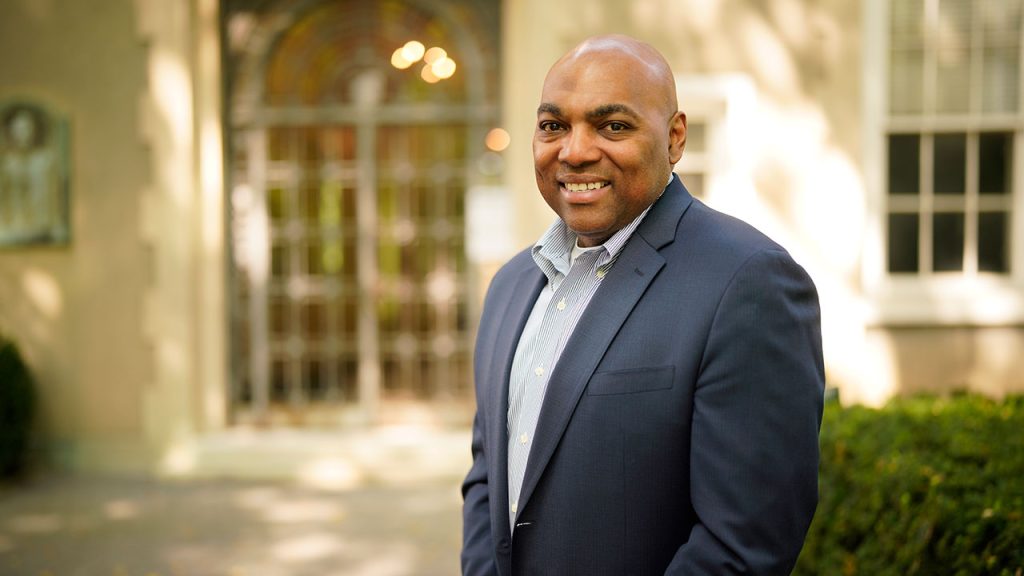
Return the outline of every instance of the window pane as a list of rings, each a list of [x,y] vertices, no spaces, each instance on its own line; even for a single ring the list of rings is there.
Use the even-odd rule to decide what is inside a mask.
[[[692,122],[687,125],[686,142],[686,150],[690,152],[706,152],[706,125],[702,122]]]
[[[302,187],[300,191],[301,212],[308,226],[315,227],[321,223],[321,213],[323,200],[321,194],[320,183],[315,181],[307,181]]]
[[[938,134],[934,136],[934,162],[933,166],[934,184],[934,190],[936,194],[964,194],[966,186],[966,134]]]
[[[1007,226],[1008,218],[1008,212],[980,212],[979,216],[978,229],[978,267],[980,271],[993,272],[1009,272],[1009,259],[1008,249],[1009,243]]]
[[[1019,48],[1015,45],[1008,46],[987,46],[983,52],[983,70],[982,91],[983,111],[988,112],[1013,112],[1018,110]]]
[[[1009,194],[1012,186],[1012,149],[1013,137],[1012,133],[981,133],[979,139],[979,193],[984,194]]]
[[[890,111],[895,114],[918,114],[923,111],[922,94],[924,59],[922,50],[916,49],[908,50],[894,50],[891,54],[890,85]]]
[[[1014,36],[1020,32],[1022,4],[1021,0],[981,0],[980,5],[980,12],[983,29],[983,37],[996,39]]]
[[[1018,110],[1019,102],[1018,97],[1020,66],[1020,53],[1019,48],[1021,29],[1021,0],[987,0],[980,3],[982,58],[982,106],[984,112],[1013,112]]]
[[[271,400],[277,402],[282,402],[287,400],[287,393],[288,387],[286,374],[287,368],[285,361],[278,359],[272,360],[271,371],[271,380],[270,384],[271,388]]]
[[[891,11],[892,31],[894,35],[904,37],[920,37],[923,20],[923,0],[893,0],[891,4]]]
[[[889,272],[918,272],[918,241],[919,223],[917,214],[889,214],[888,254]]]
[[[288,274],[290,269],[289,264],[289,253],[286,247],[279,245],[274,245],[271,250],[271,275],[275,278],[283,278]]]
[[[918,114],[923,111],[922,96],[922,88],[924,80],[924,37],[923,33],[924,13],[923,0],[897,0],[891,3],[891,44],[892,48],[889,74],[890,96],[889,100],[891,112],[897,114]]]
[[[290,318],[288,300],[281,298],[272,298],[269,304],[269,321],[271,334],[278,336],[284,335],[289,331],[290,323]]]
[[[970,54],[968,50],[940,50],[938,54],[938,69],[936,103],[937,110],[941,113],[967,113],[969,109],[970,70],[969,68]]]
[[[890,194],[918,194],[920,186],[919,181],[920,136],[916,134],[894,134],[889,136],[888,165],[888,186]]]
[[[274,224],[282,220],[286,219],[288,213],[287,208],[287,195],[286,191],[278,187],[268,189],[267,196],[267,209],[270,217]]]
[[[964,237],[964,213],[939,213],[934,215],[933,226],[933,270],[938,272],[945,271],[961,271],[963,267]]]
[[[353,354],[347,354],[339,358],[337,364],[337,371],[340,393],[341,397],[343,401],[353,402],[358,399],[358,358]]]
[[[939,23],[935,36],[938,75],[937,79],[936,104],[939,112],[967,112],[969,107],[971,28],[971,4],[969,0],[941,0],[939,4]]]
[[[313,356],[308,356],[303,363],[303,383],[308,399],[315,400],[319,400],[324,398],[326,394],[326,379],[324,374],[327,364],[321,358]]]
[[[301,311],[302,328],[304,333],[301,335],[305,338],[312,339],[322,338],[325,334],[326,328],[326,307],[323,302],[313,301],[307,301],[302,304]]]
[[[353,340],[357,337],[358,315],[358,299],[354,296],[344,296],[337,300],[336,332],[339,333],[340,337],[343,341]]]

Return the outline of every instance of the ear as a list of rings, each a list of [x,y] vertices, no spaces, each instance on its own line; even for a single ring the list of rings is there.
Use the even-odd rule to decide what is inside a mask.
[[[687,129],[686,124],[686,114],[678,110],[670,120],[669,127],[669,158],[671,163],[674,164],[680,160],[685,146]]]

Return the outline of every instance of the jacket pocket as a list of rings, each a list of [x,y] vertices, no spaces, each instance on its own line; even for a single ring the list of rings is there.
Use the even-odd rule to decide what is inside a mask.
[[[670,389],[673,387],[674,366],[647,367],[594,373],[587,388],[587,395],[607,395],[639,393]]]

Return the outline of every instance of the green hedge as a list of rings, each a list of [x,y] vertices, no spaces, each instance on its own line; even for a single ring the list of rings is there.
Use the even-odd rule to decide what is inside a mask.
[[[14,476],[24,469],[35,400],[33,380],[14,343],[0,335],[0,478]]]
[[[897,400],[880,410],[857,407],[842,408],[832,401],[826,406],[821,435],[820,502],[794,575],[944,575],[967,576],[989,575],[1024,576],[1024,397],[1011,397],[1000,403],[974,396],[957,396],[945,399],[922,397]]]

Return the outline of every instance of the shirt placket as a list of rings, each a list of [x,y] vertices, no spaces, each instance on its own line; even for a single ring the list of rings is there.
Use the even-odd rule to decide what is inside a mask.
[[[579,313],[578,306],[591,285],[599,281],[603,274],[595,273],[595,264],[604,250],[592,250],[579,255],[567,275],[556,289],[545,311],[537,336],[537,344],[529,358],[523,399],[524,409],[520,411],[519,423],[513,431],[511,450],[524,452],[528,455],[533,443],[533,437],[549,378],[557,359],[559,350],[564,346],[572,320]],[[510,490],[510,519],[513,530],[527,458],[513,458],[512,462],[523,463],[510,470],[509,486]]]

